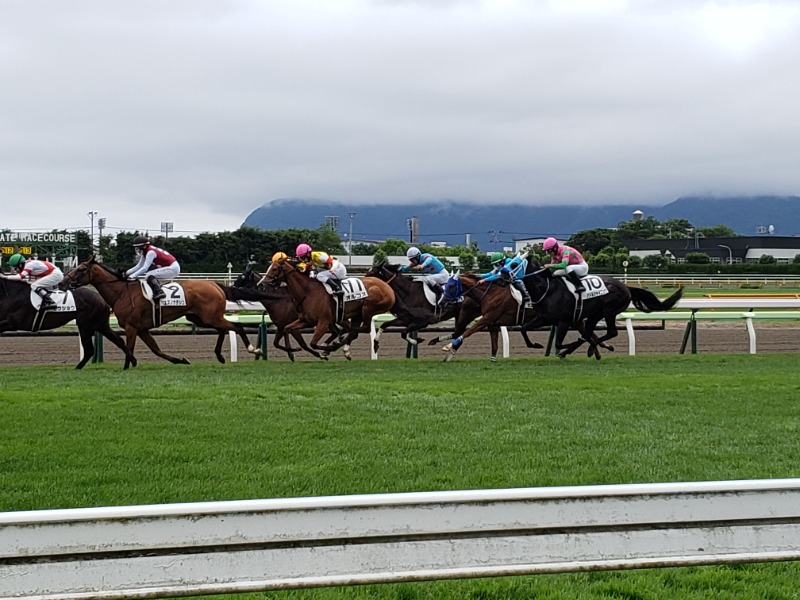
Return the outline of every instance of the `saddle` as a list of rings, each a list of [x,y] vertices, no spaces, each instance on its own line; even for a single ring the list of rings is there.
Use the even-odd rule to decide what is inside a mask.
[[[44,312],[67,312],[76,310],[76,306],[74,297],[72,291],[64,291],[55,289],[51,290],[48,288],[51,298],[55,304],[55,307],[46,308]],[[33,307],[38,311],[40,311],[43,300],[41,296],[31,289],[30,296],[30,300]]]

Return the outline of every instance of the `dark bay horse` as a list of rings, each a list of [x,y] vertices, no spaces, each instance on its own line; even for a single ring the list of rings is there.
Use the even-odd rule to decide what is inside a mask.
[[[273,338],[273,347],[286,352],[291,361],[295,361],[294,354],[297,350],[291,346],[289,335],[295,338],[301,348],[318,358],[323,358],[319,353],[308,346],[300,332],[296,331],[289,333],[285,331],[287,325],[297,320],[298,316],[294,298],[285,286],[273,288],[270,293],[270,298],[260,300],[276,329],[276,334]],[[257,289],[261,291],[266,290],[267,286],[259,284],[263,276],[248,265],[243,273],[238,276],[233,285],[237,288]]]
[[[463,306],[462,302],[432,304],[426,295],[425,289],[426,285],[423,281],[402,273],[398,264],[390,264],[385,260],[375,264],[365,275],[369,277],[375,277],[387,283],[395,293],[397,303],[402,303],[402,308],[394,307],[391,311],[396,318],[381,324],[376,330],[376,344],[384,330],[389,327],[405,327],[400,336],[410,344],[419,344],[425,340],[421,338],[409,337],[409,333],[414,333],[438,322],[457,318]]]
[[[308,327],[315,328],[309,346],[324,353],[330,353],[341,347],[347,359],[351,360],[350,345],[359,333],[368,333],[373,316],[391,311],[396,300],[393,290],[385,282],[371,276],[361,279],[366,292],[365,298],[345,302],[341,324],[346,330],[346,334],[335,341],[328,343],[321,343],[322,338],[328,333],[337,329],[336,303],[333,297],[327,292],[323,283],[298,270],[292,260],[281,259],[272,263],[266,276],[274,282],[285,282],[289,291],[294,296],[298,319],[286,326],[285,331],[289,333]]]
[[[188,364],[188,360],[171,356],[162,352],[149,330],[155,328],[152,303],[142,295],[140,281],[126,279],[122,273],[98,262],[93,256],[65,275],[64,282],[73,288],[91,284],[111,307],[126,335],[128,353],[132,355],[139,336],[154,354],[173,363]],[[235,330],[250,353],[261,354],[260,350],[251,344],[242,325],[225,319],[227,300],[236,301],[245,300],[258,301],[265,296],[260,292],[228,287],[212,281],[198,280],[181,281],[186,303],[181,306],[161,306],[161,323],[168,323],[181,317],[198,326],[216,329],[218,333],[215,354],[220,363],[226,362],[221,352],[226,333]],[[125,369],[130,364],[126,356]]]
[[[122,338],[112,330],[109,323],[111,308],[96,291],[88,289],[78,289],[73,292],[76,310],[60,311],[47,311],[36,328],[37,331],[55,329],[75,320],[78,328],[83,355],[76,368],[81,370],[94,355],[93,337],[95,332],[99,332],[116,346],[122,350],[126,357],[126,363],[136,364],[136,359],[127,349]],[[13,331],[33,331],[38,312],[30,302],[31,288],[28,283],[21,281],[0,279],[0,332]]]
[[[472,273],[457,274],[448,279],[444,292],[446,301],[456,301],[462,298],[467,305],[457,320],[456,335],[452,341],[441,349],[447,353],[445,361],[451,360],[462,345],[465,339],[478,332],[488,330],[491,343],[491,361],[496,360],[500,327],[520,325],[532,320],[535,316],[535,310],[524,308],[512,295],[510,286],[505,281],[499,280],[479,283],[479,277]],[[527,335],[527,331],[523,329],[522,333],[528,347],[541,348],[540,344],[532,342]]]
[[[526,323],[523,327],[533,328],[545,325],[556,325],[555,346],[557,356],[564,358],[588,340],[589,347],[586,355],[601,358],[596,346],[601,345],[613,351],[614,347],[604,342],[617,336],[616,317],[631,305],[642,312],[665,311],[674,307],[683,295],[683,287],[663,301],[646,289],[630,286],[609,275],[590,275],[584,279],[586,290],[579,301],[572,285],[568,286],[564,278],[553,276],[551,269],[539,266],[535,261],[531,260],[523,280],[536,308],[537,316],[533,321]],[[564,344],[565,336],[571,325],[580,331],[581,337],[575,342]],[[602,319],[606,323],[606,333],[601,338],[594,335],[595,328]]]

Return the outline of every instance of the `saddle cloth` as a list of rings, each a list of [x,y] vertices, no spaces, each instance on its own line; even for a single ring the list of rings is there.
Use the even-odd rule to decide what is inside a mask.
[[[581,295],[584,300],[601,296],[608,294],[609,292],[602,278],[596,275],[587,275],[580,279],[585,287],[585,291]],[[564,278],[564,281],[570,291],[574,294],[575,292],[575,287],[569,279]]]
[[[341,281],[341,286],[344,293],[343,300],[345,302],[362,299],[367,297],[368,293],[361,279],[357,278],[347,278]],[[333,289],[325,282],[325,287],[329,294],[333,294]]]
[[[165,294],[165,298],[160,301],[160,306],[186,306],[186,301],[184,289],[178,282],[170,282],[168,283],[163,283],[161,287]],[[142,279],[139,281],[142,292],[146,299],[152,302],[153,298],[153,292],[146,280]]]
[[[74,297],[72,291],[50,290],[50,294],[51,298],[56,305],[47,309],[48,312],[72,312],[76,311],[76,306]],[[30,298],[31,303],[36,310],[40,310],[43,299],[34,291],[31,289]]]

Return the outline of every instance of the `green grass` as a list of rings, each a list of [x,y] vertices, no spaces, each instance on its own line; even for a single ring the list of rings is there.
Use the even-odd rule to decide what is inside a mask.
[[[800,477],[800,382],[795,355],[605,357],[600,363],[577,357],[564,360],[536,358],[484,361],[393,360],[320,363],[257,363],[174,365],[151,363],[123,373],[117,365],[95,365],[83,372],[59,367],[41,370],[0,367],[0,511],[15,510],[366,493],[644,482]],[[469,598],[473,599],[652,598],[797,598],[800,587],[800,564],[775,564],[520,577],[252,594],[247,598]]]

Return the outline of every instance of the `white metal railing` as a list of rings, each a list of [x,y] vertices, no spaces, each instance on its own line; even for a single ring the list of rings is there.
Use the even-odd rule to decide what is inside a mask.
[[[670,483],[385,494],[0,513],[0,595],[5,599],[68,600],[150,598],[361,584],[564,572],[800,560],[800,480],[794,479],[717,482]]]

